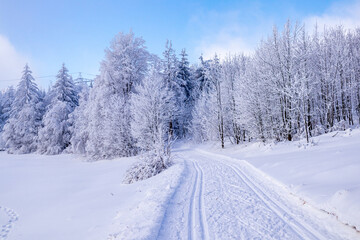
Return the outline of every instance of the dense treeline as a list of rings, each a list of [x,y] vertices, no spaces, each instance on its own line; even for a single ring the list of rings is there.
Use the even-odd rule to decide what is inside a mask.
[[[359,124],[360,108],[360,30],[348,31],[340,27],[325,29],[320,33],[316,28],[310,36],[303,27],[293,26],[288,22],[281,33],[275,28],[272,35],[262,42],[253,56],[235,55],[229,56],[220,64],[217,58],[202,63],[205,74],[199,76],[201,80],[209,83],[203,87],[195,105],[192,129],[195,138],[200,140],[219,139],[223,142],[225,137],[230,137],[231,142],[238,143],[242,141],[260,139],[264,141],[271,139],[279,141],[305,138],[309,141],[309,137],[341,128],[345,128],[351,125]]]
[[[360,29],[348,30],[341,27],[314,29],[310,35],[303,26],[293,25],[288,22],[280,33],[275,27],[271,36],[263,40],[252,56],[230,54],[221,60],[215,55],[213,59],[206,60],[201,57],[199,65],[190,66],[184,49],[178,58],[169,40],[161,58],[147,52],[144,40],[136,37],[132,32],[128,34],[119,33],[105,52],[105,57],[100,66],[100,74],[95,80],[92,89],[86,85],[75,85],[65,66],[60,69],[55,85],[46,93],[38,89],[29,67],[25,66],[22,78],[16,90],[10,88],[0,95],[0,128],[4,145],[10,153],[24,153],[37,152],[45,154],[58,154],[64,151],[84,154],[94,159],[136,155],[140,152],[148,152],[160,159],[164,167],[168,164],[170,143],[177,138],[191,138],[196,141],[218,140],[223,148],[227,140],[237,145],[245,141],[289,141],[306,138],[308,142],[312,136],[358,124],[360,115]]]

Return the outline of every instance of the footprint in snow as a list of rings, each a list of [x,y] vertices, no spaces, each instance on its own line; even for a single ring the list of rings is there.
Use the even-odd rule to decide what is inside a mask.
[[[7,215],[8,219],[8,221],[0,227],[0,240],[4,240],[7,239],[9,233],[13,226],[13,223],[17,221],[18,219],[18,215],[15,211],[11,209],[6,207],[0,206],[0,215],[4,215],[3,214]]]

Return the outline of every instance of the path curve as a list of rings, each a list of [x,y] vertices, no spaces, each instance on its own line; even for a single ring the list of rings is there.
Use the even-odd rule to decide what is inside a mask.
[[[282,197],[262,186],[255,178],[246,164],[240,161],[236,162],[230,161],[228,157],[201,151],[183,149],[177,153],[178,157],[184,160],[185,166],[185,173],[179,187],[169,203],[159,232],[158,239],[340,239],[340,237],[329,232],[317,224],[312,225],[309,219],[304,220],[304,215],[284,202]]]

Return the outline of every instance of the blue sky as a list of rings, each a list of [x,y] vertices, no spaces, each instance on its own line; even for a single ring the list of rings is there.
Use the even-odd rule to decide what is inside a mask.
[[[128,32],[131,28],[136,36],[143,36],[149,51],[159,55],[163,52],[166,40],[171,40],[178,54],[182,48],[186,48],[191,62],[195,63],[201,53],[206,57],[211,57],[216,52],[222,56],[229,52],[240,52],[251,53],[256,47],[262,38],[266,37],[271,31],[274,24],[281,26],[289,19],[301,22],[311,27],[316,22],[331,25],[341,23],[348,27],[360,26],[360,1],[327,1],[319,0],[285,1],[281,0],[275,1],[186,1],[141,1],[137,0],[109,1],[26,1],[0,0],[0,90],[10,85],[17,85],[24,65],[28,61],[35,77],[55,75],[64,61],[70,72],[80,72],[92,74],[98,74],[99,64],[104,56],[104,50],[117,32]],[[55,77],[46,77],[36,79],[42,88],[48,87],[50,81],[55,82]],[[83,75],[88,78],[92,75]]]

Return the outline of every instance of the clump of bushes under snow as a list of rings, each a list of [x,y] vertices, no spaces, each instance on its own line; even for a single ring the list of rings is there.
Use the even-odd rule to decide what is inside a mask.
[[[144,154],[140,157],[140,161],[131,166],[127,171],[123,183],[130,184],[139,181],[147,179],[156,175],[160,173],[172,165],[170,152],[164,151],[151,151]]]

